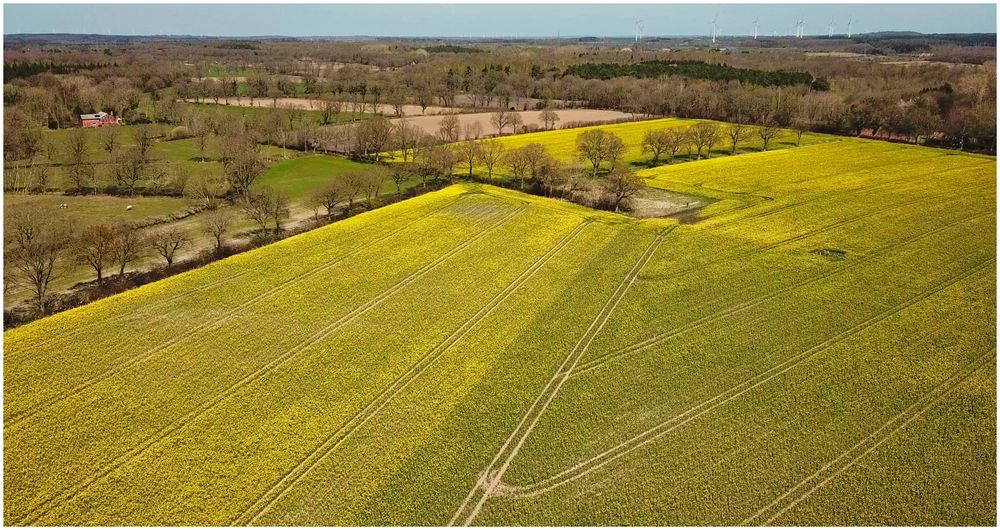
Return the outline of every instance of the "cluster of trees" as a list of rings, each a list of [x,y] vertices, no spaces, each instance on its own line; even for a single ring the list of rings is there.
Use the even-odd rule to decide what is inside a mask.
[[[87,70],[110,67],[114,65],[103,63],[57,63],[50,61],[13,61],[4,63],[3,74],[5,80],[10,80],[28,77],[42,73],[63,74],[67,74],[82,70]]]
[[[684,128],[679,127],[647,131],[642,141],[642,151],[652,155],[651,164],[657,165],[664,155],[668,155],[667,163],[671,163],[679,152],[684,150],[690,155],[694,154],[699,161],[702,157],[703,149],[705,158],[709,158],[712,148],[725,142],[730,147],[730,155],[735,155],[740,145],[753,137],[760,139],[762,143],[761,151],[766,151],[771,141],[782,131],[774,124],[755,126],[738,123],[725,125],[703,122]],[[799,129],[797,133],[797,141],[800,142],[803,130]]]
[[[46,313],[46,303],[51,283],[71,264],[85,265],[93,269],[97,284],[101,286],[108,278],[108,272],[112,271],[123,278],[127,268],[152,255],[162,258],[167,270],[173,266],[181,251],[193,245],[193,234],[175,224],[149,228],[123,221],[92,224],[77,230],[77,221],[69,216],[49,215],[34,211],[19,210],[5,216],[5,290],[16,284],[25,285],[33,291],[36,309],[41,313]],[[282,222],[288,217],[288,198],[269,187],[262,187],[248,192],[234,204],[264,231],[272,230],[275,234],[283,230]],[[238,220],[234,208],[225,208],[220,205],[199,215],[200,230],[214,242],[213,253],[220,255]]]
[[[39,215],[35,212],[19,211],[5,217],[5,290],[15,283],[28,286],[32,290],[37,310],[41,313],[46,312],[46,302],[51,283],[59,276],[62,267],[71,262],[87,265],[94,270],[98,284],[105,282],[107,270],[116,270],[119,276],[125,275],[126,267],[144,258],[152,251],[160,255],[169,267],[173,264],[179,250],[187,246],[190,240],[187,234],[177,227],[167,227],[147,235],[136,225],[123,222],[95,224],[76,231],[76,224],[71,218],[48,215]]]
[[[318,189],[311,195],[310,202],[316,210],[323,208],[327,218],[333,218],[336,214],[338,208],[342,207],[345,214],[350,215],[354,212],[356,203],[363,201],[369,209],[376,207],[376,201],[382,187],[387,180],[391,178],[396,185],[397,195],[402,193],[401,184],[411,177],[405,169],[397,168],[390,170],[383,166],[374,166],[370,171],[349,171]]]

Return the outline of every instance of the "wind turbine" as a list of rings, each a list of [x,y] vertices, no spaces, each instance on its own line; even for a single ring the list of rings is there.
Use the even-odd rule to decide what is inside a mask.
[[[756,17],[753,24],[754,29],[753,38],[755,40],[757,40],[758,36],[758,25],[759,17]]]
[[[638,44],[641,39],[641,30],[642,28],[641,23],[642,21],[634,17],[635,33],[635,43]]]
[[[798,24],[798,28],[797,37],[801,39],[802,38],[804,37],[804,21],[800,19],[799,18]]]
[[[828,37],[833,37],[834,20],[835,19],[831,18],[828,28]]]
[[[851,38],[852,34],[852,30],[853,16],[851,16],[848,23],[847,28],[847,38]]]
[[[717,14],[713,17],[712,24],[713,28],[712,31],[712,43],[714,44],[716,43],[717,33]]]

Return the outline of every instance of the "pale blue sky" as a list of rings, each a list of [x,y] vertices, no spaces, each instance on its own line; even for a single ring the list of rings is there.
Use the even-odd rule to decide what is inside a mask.
[[[4,33],[87,33],[124,35],[283,36],[439,36],[443,37],[552,36],[632,36],[635,18],[641,19],[645,35],[709,35],[712,17],[718,16],[720,33],[746,35],[752,31],[752,21],[759,16],[760,35],[783,35],[792,33],[796,18],[804,20],[807,34],[826,34],[832,19],[835,33],[844,33],[850,16],[854,16],[854,33],[893,30],[932,32],[996,32],[996,6],[983,4],[946,5],[942,4],[848,4],[766,5],[744,4],[607,5],[597,4],[571,5],[480,4],[374,5],[280,5],[262,4],[240,5],[156,5],[152,4],[44,5],[4,4]]]

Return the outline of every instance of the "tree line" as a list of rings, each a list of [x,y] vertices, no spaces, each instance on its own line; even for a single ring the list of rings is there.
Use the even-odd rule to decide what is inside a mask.
[[[826,80],[814,78],[811,73],[777,70],[772,71],[752,69],[736,68],[723,64],[716,64],[699,61],[668,61],[651,60],[635,63],[587,63],[571,65],[565,71],[565,75],[571,75],[586,79],[599,79],[606,80],[619,77],[652,78],[671,76],[717,81],[738,81],[746,84],[760,86],[773,86],[808,85],[817,90],[829,90],[829,85]]]

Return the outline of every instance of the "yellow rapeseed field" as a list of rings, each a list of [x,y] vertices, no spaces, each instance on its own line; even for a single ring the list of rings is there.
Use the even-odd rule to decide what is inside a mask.
[[[82,307],[4,333],[4,512],[6,524],[69,525],[694,525],[777,524],[993,525],[996,521],[996,158],[869,141],[819,137],[806,145],[641,170],[649,186],[715,198],[696,223],[631,218],[484,185],[461,184],[374,211]],[[560,143],[560,131],[505,139]]]

